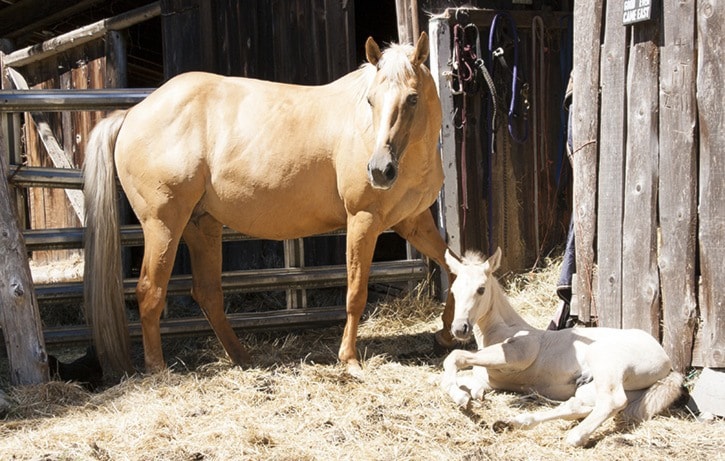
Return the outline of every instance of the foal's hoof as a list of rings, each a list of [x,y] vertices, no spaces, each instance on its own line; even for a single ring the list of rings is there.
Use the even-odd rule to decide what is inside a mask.
[[[509,422],[501,420],[494,422],[492,426],[492,430],[496,433],[502,433],[513,428],[513,425]]]

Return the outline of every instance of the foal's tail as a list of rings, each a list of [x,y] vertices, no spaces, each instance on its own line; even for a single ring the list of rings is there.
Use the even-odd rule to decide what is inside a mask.
[[[83,169],[84,175],[85,219],[85,256],[84,279],[85,312],[92,329],[94,343],[105,375],[115,376],[132,371],[129,353],[129,336],[125,308],[121,259],[114,152],[117,137],[126,115],[126,111],[117,111],[99,122],[91,132],[86,148],[86,156]]]
[[[671,371],[668,376],[658,381],[651,386],[629,402],[627,407],[620,413],[625,421],[634,423],[647,420],[671,406],[682,394],[682,386],[684,378],[682,374],[675,371]]]

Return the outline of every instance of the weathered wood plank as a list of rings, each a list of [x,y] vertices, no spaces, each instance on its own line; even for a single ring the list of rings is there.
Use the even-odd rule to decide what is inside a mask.
[[[663,325],[662,342],[672,361],[675,369],[682,372],[690,366],[696,316],[695,254],[696,248],[697,198],[696,102],[695,85],[696,78],[695,59],[695,24],[694,1],[676,2],[666,0],[663,4],[663,44],[660,57],[659,132],[660,147],[659,164],[659,219],[661,236],[658,262],[660,275]]]
[[[597,225],[597,247],[598,281],[597,302],[598,326],[620,328],[622,319],[621,274],[624,168],[625,160],[624,130],[625,116],[625,71],[627,28],[621,25],[623,6],[623,2],[607,2],[604,37],[601,60],[601,80],[600,137],[608,141],[600,144]]]
[[[324,24],[326,32],[325,39],[325,45],[328,54],[327,75],[328,80],[336,79],[353,70],[358,64],[355,59],[356,53],[354,33],[354,6],[347,2],[342,2],[335,0],[324,0]]]
[[[206,24],[203,19],[209,4],[205,5],[199,0],[160,0],[163,47],[164,78],[168,79],[178,74],[189,71],[211,71],[211,63],[214,58],[213,49],[203,47],[209,42],[204,39],[204,34],[212,35],[212,31],[204,28]]]
[[[48,381],[49,377],[47,358],[43,337],[39,312],[24,243],[13,208],[6,176],[6,163],[8,158],[7,139],[4,130],[0,130],[0,273],[0,318],[10,369],[10,380],[13,385],[36,384]]]
[[[574,187],[573,200],[573,217],[576,239],[576,248],[577,286],[573,287],[574,296],[578,297],[579,319],[589,323],[594,304],[593,295],[594,241],[596,222],[597,161],[599,145],[598,126],[600,33],[602,24],[602,2],[593,0],[574,2],[574,16],[577,20],[574,25],[573,36],[574,47],[573,60],[573,72],[574,87],[572,103],[573,180]]]
[[[725,278],[725,271],[723,265],[725,258],[725,118],[723,114],[723,103],[725,95],[722,84],[725,79],[722,57],[725,52],[725,3],[721,0],[697,1],[697,32],[698,42],[697,97],[699,120],[700,149],[699,184],[699,234],[700,282],[699,297],[701,322],[699,346],[693,355],[693,366],[725,367]]]
[[[658,116],[659,96],[658,92],[659,58],[655,24],[641,23],[633,25],[627,81],[627,130],[622,259],[622,327],[627,328],[639,328],[659,339],[660,301],[659,280],[657,266],[657,191],[658,141]]]
[[[419,34],[418,11],[417,0],[395,0],[396,5],[398,38],[399,43],[414,43],[417,39]]]
[[[430,62],[432,75],[437,84],[443,115],[441,134],[441,153],[445,180],[444,185],[438,200],[441,213],[439,220],[439,226],[445,234],[449,248],[459,255],[463,252],[460,219],[459,179],[455,129],[455,107],[451,90],[449,86],[450,76],[448,67],[451,57],[451,31],[446,19],[434,19],[429,22],[429,33],[431,42]]]
[[[105,19],[51,39],[43,43],[19,50],[5,56],[5,65],[12,67],[21,67],[61,53],[77,47],[83,44],[104,36],[108,30],[121,30],[159,15],[161,11],[159,3],[155,2],[111,18]]]

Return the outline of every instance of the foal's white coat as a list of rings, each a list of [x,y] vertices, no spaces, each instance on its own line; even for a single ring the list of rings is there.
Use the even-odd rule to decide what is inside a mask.
[[[605,328],[579,328],[554,331],[536,329],[523,320],[513,309],[499,283],[492,275],[500,265],[501,249],[486,261],[479,255],[468,253],[460,261],[447,251],[445,260],[456,277],[451,289],[455,302],[455,315],[452,326],[453,336],[464,340],[474,333],[478,351],[454,350],[445,360],[441,385],[459,406],[466,406],[471,397],[481,399],[486,391],[494,389],[527,393],[534,392],[550,399],[566,401],[557,407],[539,412],[519,415],[507,423],[515,427],[530,428],[541,422],[558,418],[571,420],[585,418],[567,434],[566,442],[576,446],[584,445],[596,429],[607,419],[620,412],[631,421],[647,420],[672,404],[681,393],[682,375],[672,370],[670,359],[657,341],[646,332],[634,329],[624,330]],[[472,376],[456,376],[459,369],[474,367]]]

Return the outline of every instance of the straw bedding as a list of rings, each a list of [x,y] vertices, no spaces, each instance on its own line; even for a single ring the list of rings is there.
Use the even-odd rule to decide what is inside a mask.
[[[27,460],[217,460],[235,459],[272,460],[382,459],[387,460],[518,460],[543,459],[619,460],[660,459],[725,459],[725,423],[721,420],[700,423],[681,405],[637,427],[627,427],[608,420],[586,449],[574,449],[563,444],[564,433],[574,423],[554,421],[530,430],[494,431],[494,422],[521,412],[553,404],[540,398],[504,393],[489,393],[483,402],[475,402],[466,410],[459,410],[437,385],[442,357],[432,355],[432,333],[439,328],[441,304],[416,291],[406,297],[377,303],[360,330],[359,348],[365,372],[364,380],[350,377],[335,359],[342,326],[293,332],[270,332],[241,335],[257,361],[253,368],[243,370],[232,366],[213,337],[164,341],[170,371],[151,376],[133,376],[116,385],[91,394],[76,384],[57,382],[23,388],[5,388],[11,406],[0,422],[0,458]],[[506,286],[525,317],[537,326],[545,327],[556,307],[554,287],[559,268],[555,260],[544,270],[509,278]]]

